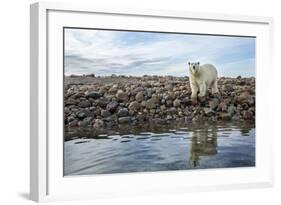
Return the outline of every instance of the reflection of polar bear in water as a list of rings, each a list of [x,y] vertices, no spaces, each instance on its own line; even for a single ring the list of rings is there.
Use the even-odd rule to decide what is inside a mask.
[[[199,62],[193,63],[189,63],[189,76],[190,84],[192,92],[191,98],[194,99],[198,98],[197,97],[198,90],[199,92],[198,96],[200,97],[204,97],[209,87],[211,87],[212,91],[212,94],[218,93],[217,82],[217,70],[213,65],[209,64],[205,64],[201,66]]]

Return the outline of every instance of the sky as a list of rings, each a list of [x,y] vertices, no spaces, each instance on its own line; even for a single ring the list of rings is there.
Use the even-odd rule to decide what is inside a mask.
[[[114,74],[119,75],[141,76],[146,75],[157,75],[188,76],[188,62],[200,62],[201,65],[206,64],[212,64],[217,68],[219,76],[234,77],[240,76],[247,77],[255,76],[255,38],[251,37],[218,36],[210,35],[182,34],[167,33],[145,32],[121,31],[65,28],[64,37],[64,61],[65,75],[72,75],[94,74],[97,76],[105,76]]]

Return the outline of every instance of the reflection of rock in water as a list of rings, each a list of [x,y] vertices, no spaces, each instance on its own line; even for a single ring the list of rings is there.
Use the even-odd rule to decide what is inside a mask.
[[[191,141],[190,154],[189,163],[191,167],[196,167],[200,166],[200,156],[207,156],[216,155],[217,153],[217,130],[214,126],[209,128],[207,127],[203,129],[196,129],[196,128],[192,130],[192,137]]]

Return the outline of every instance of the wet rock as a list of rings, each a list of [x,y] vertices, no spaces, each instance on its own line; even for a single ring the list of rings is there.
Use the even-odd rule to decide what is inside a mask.
[[[243,111],[242,114],[243,119],[248,120],[252,120],[253,118],[253,113],[251,111],[247,110],[245,111]]]
[[[124,117],[129,115],[129,112],[127,108],[123,108],[119,110],[117,114],[118,117]]]
[[[139,112],[136,117],[136,120],[140,122],[146,121],[145,120],[145,116],[140,112]]]
[[[82,120],[84,121],[79,121],[78,124],[79,127],[88,127],[90,125],[92,118],[93,117],[87,117]]]
[[[233,115],[231,119],[235,121],[239,121],[241,117],[240,116],[239,114],[235,114],[234,117]]]
[[[219,113],[219,118],[222,120],[226,120],[224,121],[231,120],[231,115],[228,113]]]
[[[84,92],[80,92],[76,93],[73,95],[71,96],[75,99],[76,99],[84,96]]]
[[[97,99],[103,96],[100,92],[94,91],[88,93],[84,96],[87,98],[90,98]]]
[[[198,123],[202,121],[203,119],[204,118],[200,115],[195,115],[192,119],[193,124],[194,123]]]
[[[131,118],[129,117],[119,117],[118,122],[121,124],[130,123],[131,122]]]
[[[237,112],[237,110],[235,106],[233,105],[232,105],[227,108],[227,112],[232,116]]]

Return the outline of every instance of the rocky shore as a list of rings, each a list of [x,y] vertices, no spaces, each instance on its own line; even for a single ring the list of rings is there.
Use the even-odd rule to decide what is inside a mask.
[[[206,97],[195,102],[190,99],[191,93],[188,77],[156,76],[144,76],[140,77],[126,76],[118,76],[114,75],[107,77],[96,77],[93,75],[85,76],[65,76],[64,91],[64,122],[66,127],[91,127],[97,130],[123,125],[138,126],[144,124],[150,123],[166,125],[177,122],[182,122],[199,123],[205,121],[255,121],[255,78],[244,78],[240,77],[234,78],[229,78],[221,77],[218,81],[218,87],[221,95],[212,96],[209,91]]]

